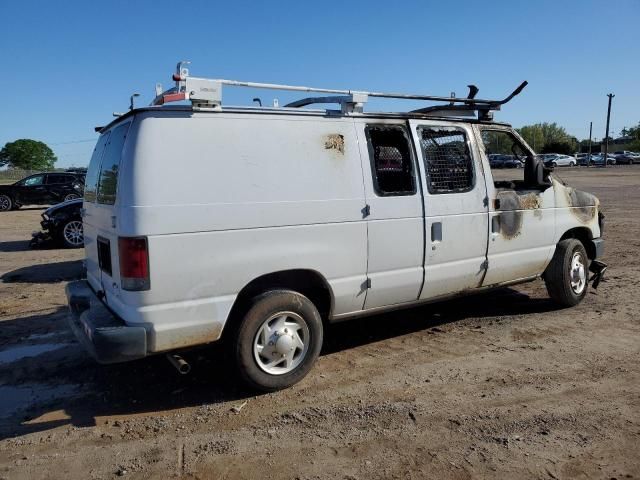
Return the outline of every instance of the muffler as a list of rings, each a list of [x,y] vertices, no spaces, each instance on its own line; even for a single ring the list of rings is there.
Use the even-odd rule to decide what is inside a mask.
[[[186,375],[191,371],[191,367],[189,363],[180,356],[176,354],[166,354],[166,357],[168,360],[176,369],[181,375]]]

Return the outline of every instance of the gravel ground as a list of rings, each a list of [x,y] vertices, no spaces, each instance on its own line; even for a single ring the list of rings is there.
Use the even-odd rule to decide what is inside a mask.
[[[123,365],[99,366],[88,359],[65,325],[64,283],[80,275],[82,251],[57,249],[31,250],[26,245],[31,231],[37,229],[41,208],[0,213],[0,479],[185,478],[298,478],[303,479],[462,478],[638,478],[640,474],[640,219],[640,167],[559,169],[559,175],[571,184],[599,196],[606,216],[606,256],[610,268],[603,284],[574,309],[557,309],[548,299],[542,282],[336,325],[328,330],[322,356],[306,380],[286,391],[256,396],[237,385],[221,350],[213,347],[186,355],[194,368],[189,376],[179,376],[162,356]]]

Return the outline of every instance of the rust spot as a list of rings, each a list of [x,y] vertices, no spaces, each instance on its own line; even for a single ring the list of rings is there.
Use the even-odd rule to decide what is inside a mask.
[[[344,136],[340,134],[331,134],[326,137],[324,144],[324,148],[330,150],[335,150],[342,154],[344,153]]]
[[[595,196],[583,191],[577,190],[571,187],[566,187],[565,190],[570,212],[576,216],[582,223],[590,223],[595,217],[598,204],[598,200]]]

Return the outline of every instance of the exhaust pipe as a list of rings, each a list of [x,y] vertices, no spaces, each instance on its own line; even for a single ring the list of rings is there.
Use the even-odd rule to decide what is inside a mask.
[[[191,371],[191,367],[189,363],[180,356],[176,354],[167,354],[166,357],[168,360],[176,369],[181,375],[186,375]]]

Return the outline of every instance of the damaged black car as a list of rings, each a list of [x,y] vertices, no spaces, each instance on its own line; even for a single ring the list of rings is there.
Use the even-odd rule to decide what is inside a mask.
[[[79,198],[64,202],[51,207],[43,212],[41,224],[43,231],[33,234],[33,238],[31,242],[32,247],[42,246],[49,243],[54,243],[69,248],[79,248],[84,246],[84,241],[83,228],[81,214],[83,199]]]

